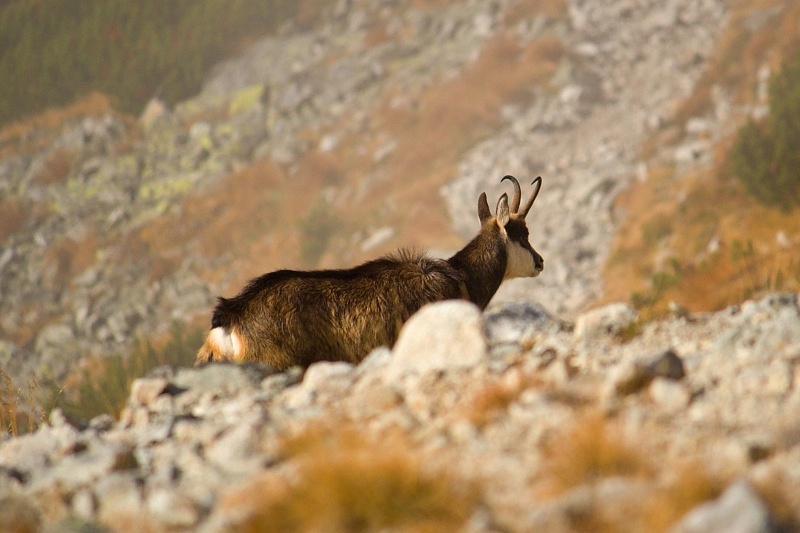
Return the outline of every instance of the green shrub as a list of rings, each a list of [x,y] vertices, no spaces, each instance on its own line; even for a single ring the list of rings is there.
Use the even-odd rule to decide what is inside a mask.
[[[163,365],[182,366],[190,366],[194,364],[196,352],[202,341],[202,332],[195,330],[187,331],[177,323],[172,326],[170,337],[163,347],[156,349],[150,341],[140,340],[129,355],[114,355],[103,359],[100,372],[90,372],[86,370],[75,391],[59,391],[56,398],[50,404],[61,408],[70,419],[86,422],[98,415],[107,413],[116,417],[124,406],[129,395],[130,385],[134,379],[145,375],[155,368]]]
[[[65,105],[92,91],[100,91],[110,95],[117,109],[132,113],[140,112],[144,103],[158,91],[171,104],[196,93],[209,68],[237,50],[247,40],[270,32],[298,11],[296,0],[173,0],[169,2],[111,2],[103,0],[50,0],[46,1],[13,0],[0,3],[0,96],[0,125],[50,107]]]
[[[730,156],[731,170],[753,196],[765,204],[789,210],[800,204],[800,53],[784,64],[780,72],[771,79],[769,94],[769,116],[760,123],[749,120],[740,128]]]

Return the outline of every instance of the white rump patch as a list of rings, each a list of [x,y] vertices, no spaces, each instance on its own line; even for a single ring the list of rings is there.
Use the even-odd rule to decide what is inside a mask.
[[[508,279],[522,277],[534,277],[538,276],[539,272],[535,267],[535,263],[533,255],[526,249],[517,243],[511,240],[507,241],[508,261],[504,279]]]
[[[236,332],[231,331],[226,328],[220,327],[212,329],[209,335],[211,341],[221,356],[232,359],[238,358],[241,351],[241,342]]]

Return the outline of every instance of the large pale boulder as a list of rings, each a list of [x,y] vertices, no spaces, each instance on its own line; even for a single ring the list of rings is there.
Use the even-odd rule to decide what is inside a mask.
[[[387,371],[392,378],[407,373],[423,374],[434,371],[469,368],[483,361],[487,356],[487,339],[485,323],[478,307],[471,303],[459,300],[452,300],[426,305],[410,318],[403,327],[394,348],[394,353]]]

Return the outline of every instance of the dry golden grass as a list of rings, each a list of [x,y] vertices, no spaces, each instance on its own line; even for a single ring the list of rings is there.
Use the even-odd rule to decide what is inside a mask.
[[[0,432],[6,432],[14,436],[27,432],[33,432],[42,420],[43,413],[36,403],[36,396],[38,388],[38,382],[34,377],[28,381],[26,390],[19,389],[11,379],[11,377],[0,367]]]
[[[588,412],[577,417],[572,425],[543,444],[542,495],[548,497],[554,497],[582,484],[591,483],[602,478],[615,476],[632,477],[650,477],[654,469],[645,455],[643,446],[634,439],[628,440],[619,426],[598,413]]]
[[[276,254],[264,256],[260,247],[278,230],[286,235],[301,215],[293,211],[295,205],[283,199],[303,197],[301,184],[287,183],[283,170],[276,164],[261,159],[226,176],[217,185],[182,199],[180,206],[172,212],[147,222],[137,232],[126,237],[126,244],[120,247],[120,253],[133,257],[151,257],[150,279],[159,279],[171,273],[179,265],[186,247],[214,260],[224,257],[240,259],[255,258],[254,264],[261,272],[277,257],[290,262],[292,246],[286,246],[275,250]],[[210,267],[201,274],[212,283],[227,277],[232,264],[227,264],[224,271],[215,270],[213,260]],[[237,283],[243,283],[247,278],[243,276],[236,276]]]
[[[654,532],[665,531],[696,506],[720,495],[735,476],[735,472],[712,472],[702,460],[695,457],[683,458],[680,462],[656,463],[651,457],[657,457],[655,441],[642,434],[626,437],[619,425],[595,412],[580,414],[572,426],[546,443],[544,451],[540,496],[548,498],[561,496],[573,488],[592,484],[604,478],[623,477],[641,481],[640,493],[634,501],[615,502],[616,506],[594,505],[575,518],[575,531],[605,532],[632,531]],[[785,509],[787,500],[776,489],[774,509]]]
[[[516,401],[523,392],[529,388],[541,386],[541,382],[534,376],[526,375],[519,371],[512,370],[501,378],[490,381],[473,394],[466,403],[464,410],[466,419],[476,426],[481,427],[489,423],[508,408],[512,403]]]
[[[470,516],[477,497],[477,491],[474,483],[455,478],[446,472],[427,471],[420,456],[414,453],[401,435],[380,440],[351,428],[311,430],[286,440],[283,446],[284,456],[294,458],[298,475],[291,481],[284,481],[271,472],[252,484],[227,495],[220,504],[221,508],[232,508],[249,513],[249,517],[236,527],[236,531],[309,531],[353,532],[385,530],[400,531],[450,531],[458,529]]]
[[[721,83],[728,89],[733,89],[740,103],[752,99],[760,66],[766,62],[775,72],[782,61],[794,53],[800,46],[800,4],[779,0],[734,0],[729,7],[731,21],[721,37],[706,73],[702,77],[698,86],[702,87],[714,82]],[[753,14],[776,6],[781,6],[782,10],[779,15],[754,32],[748,27],[748,20]]]
[[[726,164],[730,139],[715,147],[716,162],[712,168],[687,176],[680,175],[671,167],[652,167],[647,181],[635,184],[619,198],[616,210],[624,215],[604,272],[605,294],[601,302],[634,299],[645,303],[644,314],[655,317],[665,312],[668,301],[673,300],[693,311],[718,309],[768,291],[800,289],[800,212],[786,213],[760,205],[731,177]],[[682,137],[686,120],[709,112],[711,108],[711,87],[717,83],[734,95],[738,103],[753,102],[760,66],[767,63],[775,72],[781,62],[800,49],[800,4],[769,0],[736,0],[729,3],[731,20],[694,91],[676,110],[670,126],[644,143],[642,156],[646,159],[656,153],[658,147],[675,143]],[[747,16],[774,5],[784,6],[780,16],[753,33],[747,26]],[[713,238],[720,244],[717,250],[708,250]],[[778,243],[779,232],[790,245]]]
[[[387,106],[377,114],[374,120],[394,138],[398,140],[398,149],[391,157],[391,173],[396,176],[413,176],[418,179],[445,165],[454,166],[463,151],[488,134],[498,125],[500,107],[517,99],[532,98],[531,90],[534,85],[546,81],[554,73],[563,52],[560,42],[554,38],[542,38],[523,48],[511,35],[502,33],[486,44],[477,60],[468,66],[454,79],[428,87],[415,97],[415,105],[410,108],[394,108]]]
[[[774,468],[769,474],[752,481],[759,496],[763,499],[776,521],[780,531],[800,531],[800,496],[797,492],[796,485],[788,479],[785,472]]]
[[[0,430],[10,433],[12,435],[17,435],[19,426],[18,419],[19,393],[9,375],[0,368]]]
[[[650,295],[656,300],[644,310],[645,314],[657,315],[665,311],[667,303],[672,300],[693,311],[715,310],[770,291],[800,291],[800,211],[787,213],[761,205],[747,195],[738,183],[727,177],[725,169],[718,166],[712,170],[680,179],[672,177],[671,170],[655,171],[647,182],[634,184],[620,199],[618,207],[627,213],[621,224],[604,273],[605,293],[603,301],[626,300],[634,293]],[[660,274],[666,274],[670,281],[659,290],[653,286]],[[781,244],[777,237],[779,231],[790,244]],[[719,244],[716,250],[708,249],[713,239]]]
[[[689,461],[683,464],[674,466],[675,473],[665,486],[653,493],[645,502],[641,509],[642,513],[641,519],[646,531],[665,531],[693,508],[720,495],[730,481],[728,477],[714,474],[709,471],[701,461]]]

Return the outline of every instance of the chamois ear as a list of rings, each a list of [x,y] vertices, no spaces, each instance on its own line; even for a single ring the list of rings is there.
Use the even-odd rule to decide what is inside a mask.
[[[478,214],[481,224],[484,224],[492,216],[489,207],[486,194],[485,192],[480,195],[478,202]]]
[[[497,208],[497,220],[499,225],[504,228],[508,223],[510,218],[510,214],[507,194],[503,193],[498,201]]]

